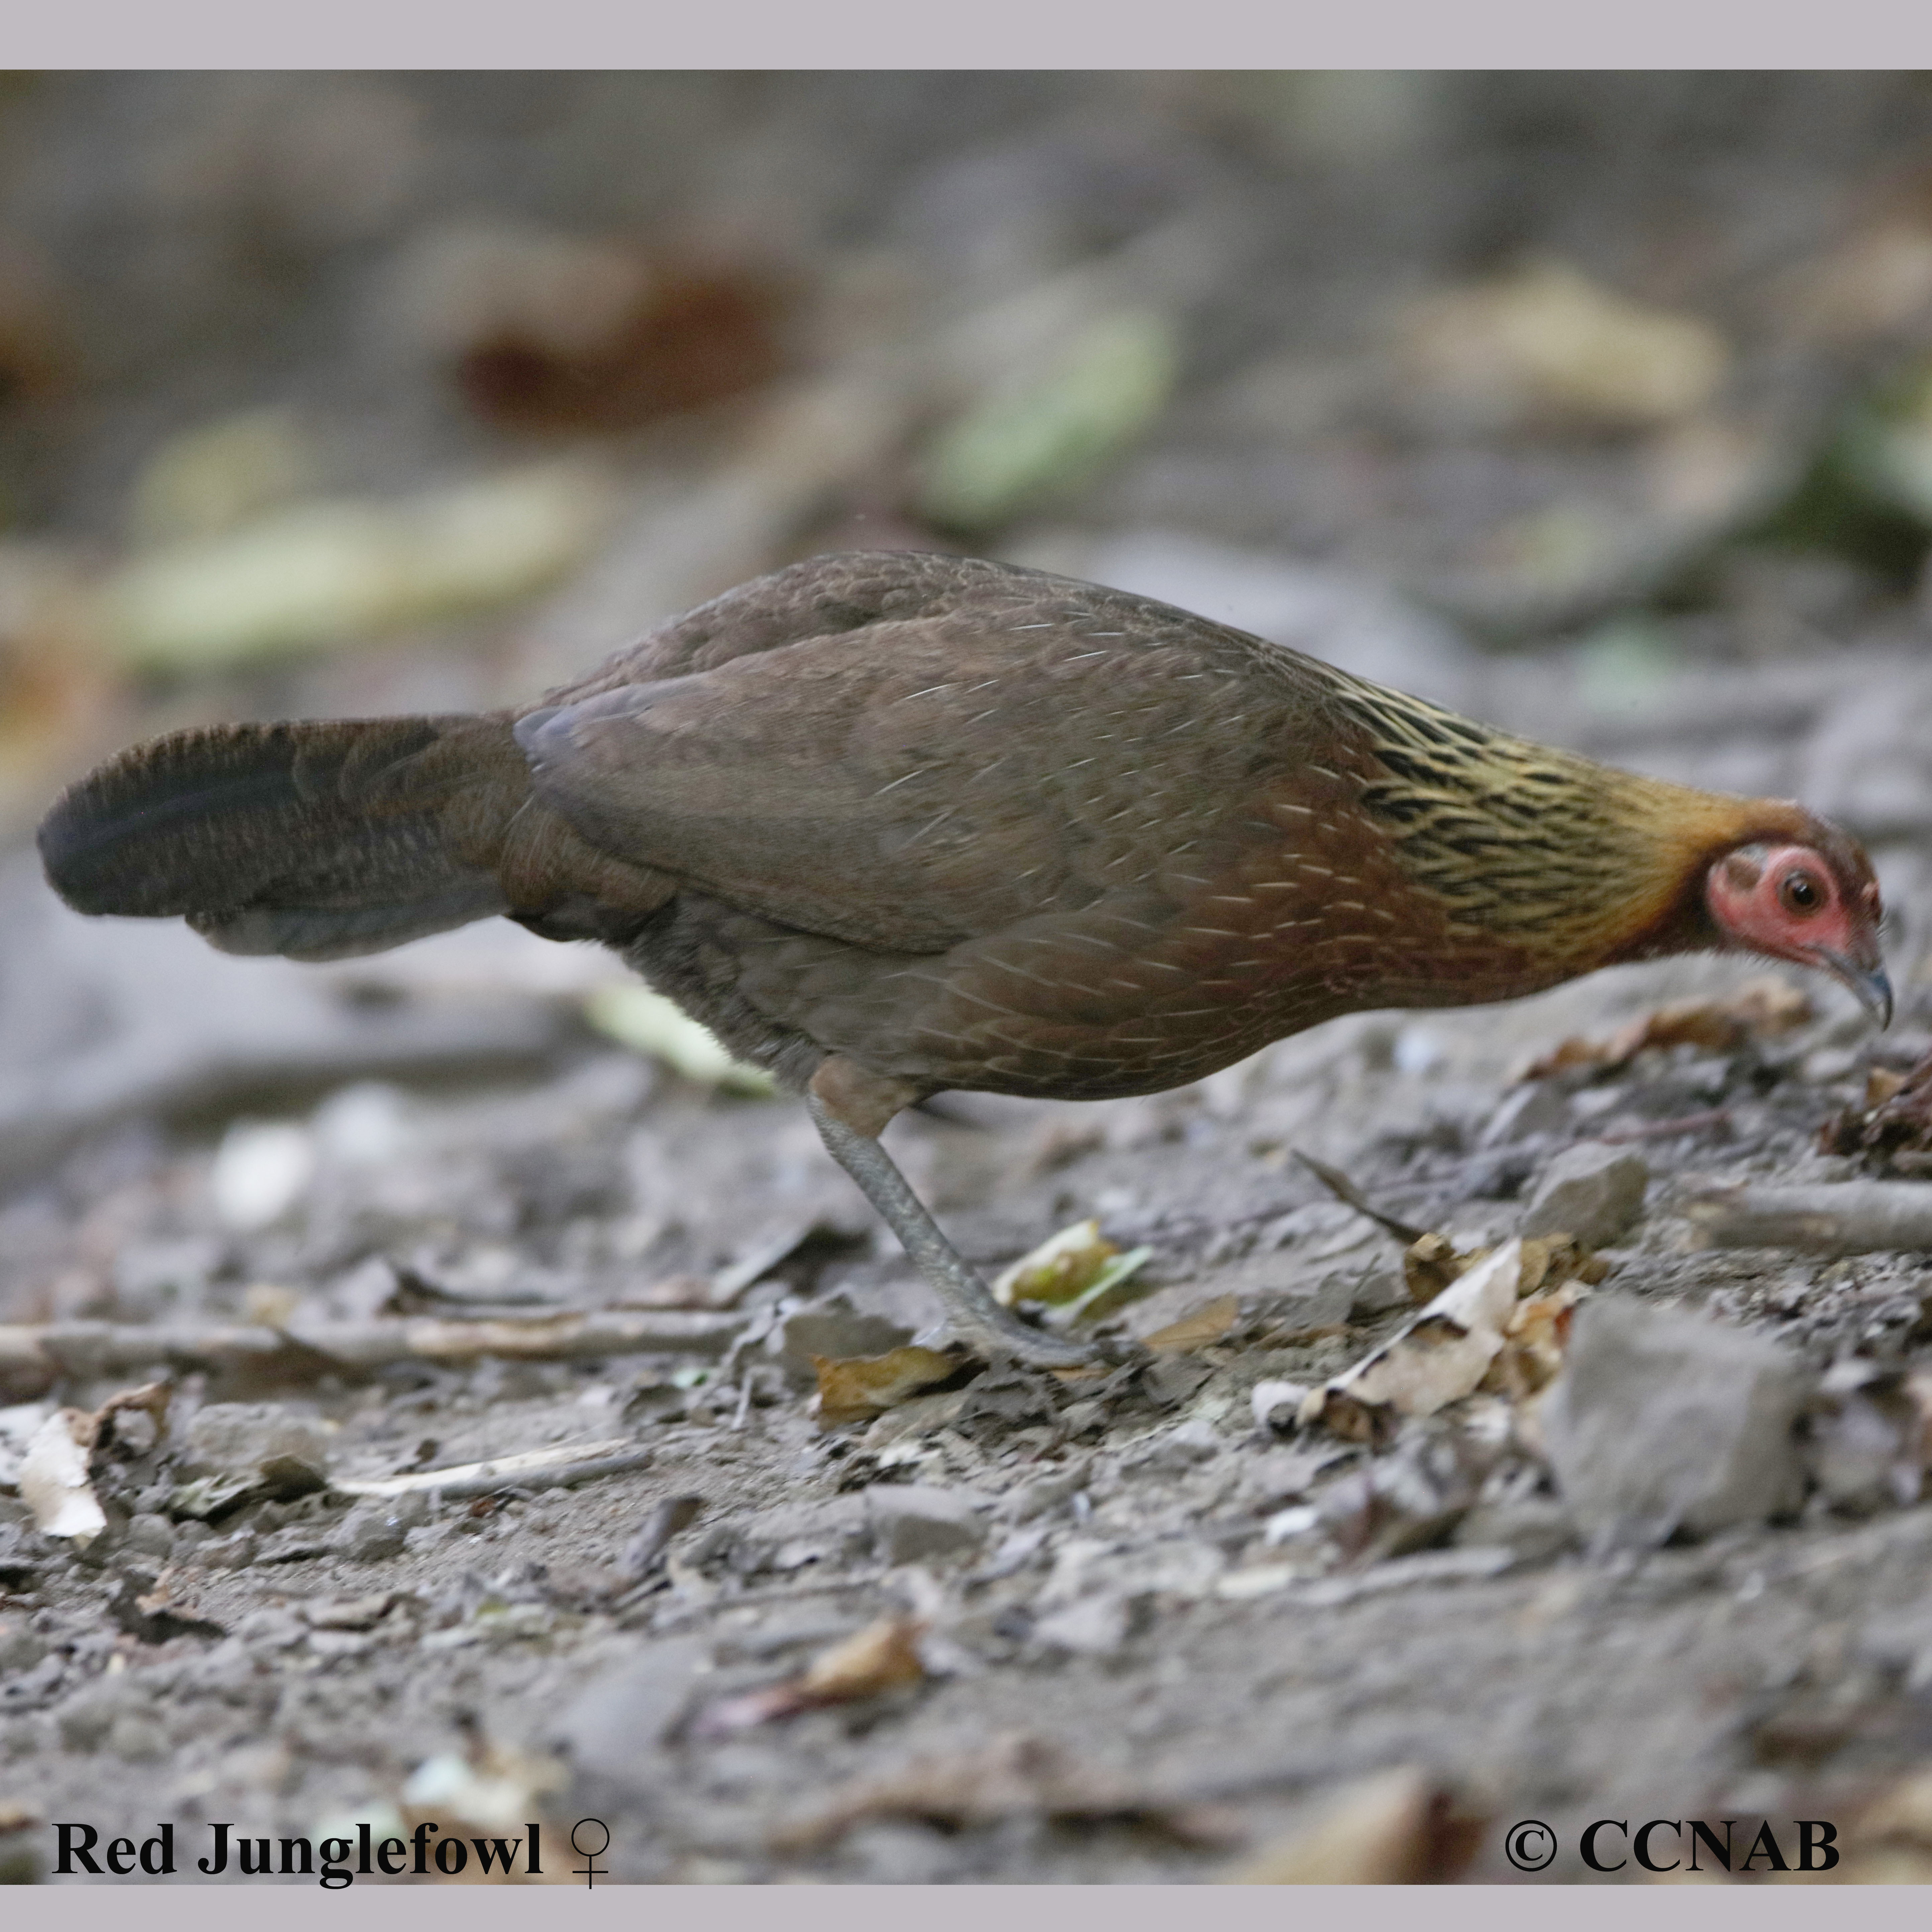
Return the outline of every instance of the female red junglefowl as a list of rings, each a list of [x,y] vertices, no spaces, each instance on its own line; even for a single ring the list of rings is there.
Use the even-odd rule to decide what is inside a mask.
[[[962,1328],[1031,1360],[1064,1364],[1084,1352],[1000,1310],[926,1214],[876,1138],[899,1108],[947,1087],[1060,1100],[1138,1094],[1196,1079],[1300,1028],[1366,1008],[1460,1006],[1530,993],[1611,963],[1700,950],[1747,950],[1824,969],[1886,1017],[1877,885],[1859,846],[1795,803],[1714,795],[1626,773],[1496,732],[1278,646],[1137,596],[988,562],[894,553],[820,557],[744,585],[656,631],[523,713],[229,726],[181,732],[128,751],[69,790],[39,834],[48,878],[85,913],[182,916],[224,950],[318,960],[374,951],[494,914],[551,938],[602,940],[744,1057],[804,1094],[826,1143],[897,1232]]]

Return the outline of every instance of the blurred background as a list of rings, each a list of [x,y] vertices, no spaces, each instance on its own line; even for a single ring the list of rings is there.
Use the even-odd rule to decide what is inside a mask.
[[[61,783],[140,735],[219,718],[469,708],[529,699],[670,614],[788,560],[841,547],[952,548],[1048,567],[1166,597],[1512,727],[1708,786],[1802,796],[1874,842],[1899,915],[1892,946],[1909,1022],[1927,1018],[1912,914],[1932,814],[1932,81],[1916,74],[1178,73],[16,75],[0,83],[0,1183],[116,1124],[230,1113],[269,1089],[548,1063],[589,1029],[662,1046],[611,962],[494,925],[339,969],[220,959],[179,928],[82,922],[53,904],[28,848],[32,825]]]
[[[1720,672],[1739,703],[1853,640],[1914,650],[1924,632],[1932,506],[1932,83],[1918,75],[1307,73],[16,76],[0,90],[0,796],[16,838],[62,778],[140,731],[205,718],[508,702],[579,670],[662,616],[796,556],[853,546],[958,548],[1148,589],[1496,711],[1660,712],[1673,684]]]

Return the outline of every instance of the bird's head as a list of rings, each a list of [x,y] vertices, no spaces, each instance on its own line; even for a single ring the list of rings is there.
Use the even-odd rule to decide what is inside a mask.
[[[1891,1020],[1894,998],[1880,950],[1880,895],[1868,858],[1854,840],[1815,818],[1808,825],[1809,843],[1768,836],[1732,846],[1710,865],[1706,877],[1706,908],[1726,945],[1824,970],[1844,983],[1882,1028]]]

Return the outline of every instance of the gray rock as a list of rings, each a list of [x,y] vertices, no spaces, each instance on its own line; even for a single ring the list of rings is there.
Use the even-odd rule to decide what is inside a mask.
[[[1044,1617],[1034,1627],[1033,1641],[1046,1648],[1095,1656],[1112,1655],[1124,1646],[1130,1634],[1132,1619],[1129,1604],[1119,1594],[1107,1594],[1090,1597]]]
[[[0,1675],[13,1676],[30,1670],[46,1656],[48,1648],[44,1639],[27,1626],[18,1616],[0,1620]]]
[[[874,1485],[865,1492],[878,1548],[889,1562],[896,1564],[978,1550],[986,1540],[987,1528],[965,1492],[922,1486]]]
[[[205,1479],[232,1482],[266,1495],[297,1495],[323,1486],[328,1462],[328,1432],[320,1420],[292,1413],[271,1405],[214,1404],[199,1409],[188,1426],[182,1454],[183,1466],[190,1474]]]
[[[1476,1507],[1458,1525],[1454,1540],[1463,1546],[1504,1549],[1512,1552],[1520,1563],[1537,1564],[1549,1562],[1576,1546],[1576,1526],[1562,1504],[1552,1498],[1537,1496]]]
[[[567,1750],[581,1778],[618,1795],[641,1796],[662,1782],[664,1747],[692,1700],[701,1669],[709,1660],[709,1644],[698,1637],[679,1637],[641,1644],[634,1653],[602,1671],[565,1707],[548,1733],[549,1742]]]
[[[164,1727],[151,1716],[131,1711],[123,1712],[115,1718],[104,1741],[106,1749],[112,1755],[128,1763],[149,1763],[161,1761],[167,1754],[167,1736]]]
[[[1614,1244],[1631,1229],[1640,1214],[1650,1173],[1643,1158],[1630,1150],[1598,1144],[1588,1144],[1567,1149],[1550,1162],[1543,1174],[1521,1228],[1526,1237],[1568,1233],[1585,1246],[1594,1249]]]
[[[1177,1474],[1217,1455],[1222,1444],[1213,1426],[1202,1419],[1192,1419],[1166,1431],[1126,1460],[1125,1472],[1136,1475]]]
[[[129,1522],[124,1540],[128,1550],[165,1562],[172,1552],[175,1535],[173,1526],[164,1516],[155,1514],[142,1514],[136,1516]]]
[[[410,1494],[392,1498],[373,1499],[358,1504],[350,1510],[334,1534],[334,1545],[346,1558],[360,1562],[379,1561],[400,1554],[406,1547],[410,1532],[424,1522],[428,1504],[419,1494]]]
[[[119,1719],[138,1714],[139,1694],[123,1683],[99,1682],[83,1688],[63,1703],[55,1714],[62,1742],[68,1750],[87,1753],[98,1749],[106,1741]]]
[[[1003,1514],[1013,1524],[1024,1524],[1068,1502],[1086,1485],[1090,1470],[1088,1461],[1083,1457],[1051,1474],[1043,1474],[1017,1486],[1003,1500]]]
[[[1762,1520],[1796,1507],[1803,1478],[1793,1426],[1808,1394],[1805,1373],[1786,1352],[1764,1338],[1686,1313],[1612,1296],[1589,1303],[1579,1313],[1564,1370],[1540,1408],[1546,1450],[1571,1519],[1598,1544],[1660,1543],[1678,1530],[1697,1536]]]

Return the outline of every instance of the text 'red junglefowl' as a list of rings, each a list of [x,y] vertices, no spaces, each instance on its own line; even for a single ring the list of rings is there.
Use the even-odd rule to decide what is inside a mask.
[[[520,712],[215,727],[179,732],[128,751],[68,790],[40,830],[48,878],[84,913],[182,917],[223,950],[317,961],[370,952],[494,914],[556,940],[601,940],[748,1060],[803,1094],[826,1144],[898,1234],[959,1328],[984,1346],[1052,1365],[1087,1353],[999,1307],[935,1226],[877,1138],[896,1112],[946,1088],[1068,1100],[1145,1094],[1198,1078],[1299,1029],[1366,1009],[1460,1006],[1531,993],[1612,963],[1708,949],[1749,952],[1824,969],[1886,1019],[1877,884],[1858,844],[1793,802],[1713,794],[1622,772],[1489,729],[1286,649],[1138,596],[988,562],[899,553],[814,558],[742,586],[653,631],[584,679]]]

